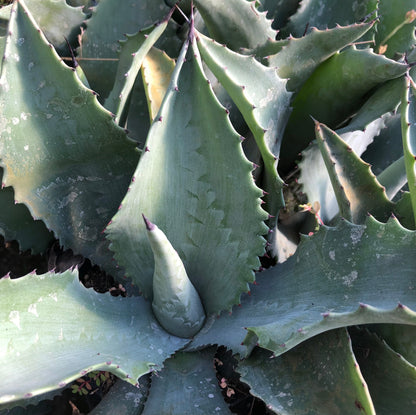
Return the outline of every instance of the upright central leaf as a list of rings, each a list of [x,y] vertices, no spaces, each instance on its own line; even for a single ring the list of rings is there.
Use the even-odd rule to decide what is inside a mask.
[[[197,48],[193,40],[190,48],[188,39],[181,52],[168,91],[148,135],[145,151],[134,175],[134,181],[120,209],[107,229],[117,261],[125,268],[128,275],[134,279],[147,297],[152,297],[153,256],[140,215],[143,212],[162,229],[182,259],[190,279],[199,293],[207,313],[217,312],[239,302],[240,294],[248,289],[247,284],[255,278],[252,270],[260,265],[256,256],[262,253],[264,242],[261,236],[266,231],[263,222],[267,216],[260,206],[261,191],[255,187],[251,174],[252,166],[243,154],[239,137],[230,124],[226,110],[219,104],[203,72]]]

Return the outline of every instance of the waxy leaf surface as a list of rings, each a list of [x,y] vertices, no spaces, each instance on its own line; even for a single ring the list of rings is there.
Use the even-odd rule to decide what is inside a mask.
[[[259,266],[257,255],[261,254],[264,248],[262,234],[266,231],[262,221],[268,217],[260,206],[261,191],[255,187],[251,174],[252,166],[243,155],[239,136],[232,128],[225,109],[219,105],[203,73],[196,43],[189,46],[185,43],[173,75],[171,84],[147,138],[146,147],[134,176],[134,180],[118,212],[106,230],[116,259],[147,297],[152,297],[153,257],[140,214],[144,214],[164,232],[184,263],[188,276],[197,290],[208,314],[229,308],[239,302],[240,294],[248,289],[247,283],[253,281],[254,275],[252,271]]]
[[[265,170],[265,178],[262,187],[268,194],[266,198],[266,208],[272,216],[277,216],[279,211],[284,205],[282,193],[282,187],[283,183],[277,173],[277,164],[283,132],[290,113],[289,106],[291,95],[286,89],[286,81],[279,78],[274,69],[263,66],[253,58],[238,54],[198,33],[197,38],[197,43],[202,57],[210,69],[222,84],[239,109],[253,134],[263,159]]]
[[[112,91],[106,100],[104,106],[109,110],[115,114],[115,120],[118,124],[123,113],[126,112],[128,99],[132,91],[134,84],[143,62],[148,52],[167,27],[170,14],[165,20],[148,28],[141,30],[134,35],[127,35],[127,39],[120,42],[121,46],[119,54],[119,59],[115,81]]]
[[[274,39],[276,35],[276,31],[271,28],[272,21],[266,18],[266,12],[260,12],[255,8],[255,3],[245,0],[227,0],[227,2],[218,2],[215,0],[195,0],[194,3],[203,18],[210,35],[214,39],[218,42],[226,44],[229,48],[237,52],[242,48],[252,49],[264,44],[270,39]]]
[[[49,273],[41,275],[30,274],[18,279],[4,278],[0,280],[1,293],[0,320],[0,360],[3,376],[9,380],[0,386],[0,404],[60,388],[90,371],[99,370],[109,371],[132,384],[136,384],[138,377],[154,369],[160,369],[164,360],[171,354],[186,344],[186,340],[177,338],[166,333],[159,325],[153,316],[150,304],[140,297],[113,297],[110,293],[99,294],[91,289],[87,289],[78,281],[78,271],[67,271],[62,274]],[[45,376],[38,376],[41,371]]]
[[[56,49],[68,52],[65,38],[72,41],[80,31],[80,27],[86,18],[86,16],[79,7],[72,7],[64,0],[25,0],[25,3],[39,26],[44,33],[49,42],[53,44]],[[1,7],[0,14],[1,18],[9,21],[12,5]]]
[[[298,38],[289,38],[286,45],[282,45],[281,42],[271,42],[265,50],[269,56],[268,61],[269,66],[276,67],[277,72],[281,78],[289,78],[287,86],[290,91],[297,91],[318,66],[332,55],[359,38],[370,29],[374,25],[371,23],[362,23],[341,27],[339,26],[331,29],[321,30],[314,28],[305,36]]]
[[[308,415],[354,414],[358,405],[366,415],[375,414],[375,412],[365,382],[360,372],[352,350],[349,337],[345,329],[339,329],[330,331],[310,339],[281,356],[273,358],[272,354],[260,348],[255,349],[250,357],[239,363],[238,370],[242,375],[242,381],[250,386],[250,393],[261,398],[265,403],[279,415],[300,415],[305,413],[305,408],[308,408]]]
[[[170,81],[175,65],[175,61],[162,51],[156,48],[152,48],[146,56],[142,65],[142,75],[148,104],[150,120],[153,121],[159,110],[164,97],[169,86]]]
[[[415,412],[416,404],[414,398],[416,391],[416,368],[406,360],[375,334],[362,330],[354,329],[350,330],[354,348],[354,352],[371,395],[377,415],[400,414],[406,414]]]
[[[103,99],[107,97],[113,86],[117,70],[119,42],[126,34],[132,34],[153,24],[164,19],[170,9],[163,0],[128,0],[117,2],[110,0],[100,0],[87,24],[87,29],[83,35],[79,55],[88,59],[80,61],[82,67],[93,90],[99,93]],[[173,27],[171,29],[170,36],[175,39]]]
[[[397,0],[393,2],[386,0],[381,0],[378,7],[379,20],[375,34],[375,48],[379,53],[383,53],[383,49],[387,46],[387,48],[384,52],[385,56],[390,58],[394,58],[396,54],[401,54],[406,52],[412,48],[416,42],[415,33],[415,21],[409,21],[405,24],[406,15],[416,8],[416,3],[412,0]]]
[[[397,78],[404,74],[407,69],[407,65],[388,59],[383,56],[373,53],[370,49],[360,50],[352,46],[334,55],[319,66],[304,84],[293,101],[293,111],[289,119],[282,144],[282,151],[286,156],[280,163],[281,168],[286,169],[297,157],[299,152],[303,150],[314,137],[313,122],[311,116],[332,128],[336,128],[340,123],[344,122],[356,112],[365,101],[367,93],[377,86],[389,80]]]
[[[409,188],[413,209],[415,220],[416,222],[416,99],[415,94],[416,89],[412,79],[407,77],[407,82],[402,101],[401,121],[402,127],[402,137],[403,141],[404,157]]]
[[[211,319],[195,338],[190,349],[209,344],[223,344],[244,356],[256,344],[268,349],[279,355],[311,337],[330,329],[357,324],[378,323],[399,323],[416,325],[416,303],[414,293],[416,279],[414,271],[416,264],[415,248],[416,233],[402,228],[396,219],[383,224],[370,217],[364,225],[354,225],[346,221],[333,228],[321,227],[317,233],[310,237],[304,237],[295,254],[285,262],[259,274],[257,278],[257,285],[252,287],[251,294],[243,297],[240,307],[234,308],[232,314],[223,313],[220,317]],[[403,264],[399,273],[395,272],[397,263]],[[240,345],[243,340],[246,347]]]
[[[222,396],[220,387],[219,387],[214,366],[214,357],[216,348],[211,348],[200,351],[189,353],[177,353],[165,362],[164,369],[159,373],[152,377],[150,393],[144,410],[142,415],[160,414],[183,415],[199,415],[232,414]]]
[[[99,105],[92,91],[83,86],[73,71],[60,61],[45,39],[21,1],[16,3],[12,14],[0,81],[0,124],[1,128],[0,151],[1,164],[4,169],[3,183],[14,187],[15,199],[26,204],[35,219],[42,219],[64,246],[110,268],[111,257],[106,250],[104,236],[100,234],[116,210],[125,193],[138,159],[134,144],[127,138],[125,133],[114,124],[110,114]]]
[[[18,240],[21,251],[31,250],[34,254],[43,252],[47,249],[53,240],[53,233],[48,230],[43,222],[39,220],[34,221],[25,205],[21,204],[15,204],[14,199],[14,192],[12,187],[6,187],[0,190],[0,234],[3,235],[6,241]]]
[[[300,37],[307,31],[314,27],[321,29],[333,28],[337,25],[343,25],[352,24],[370,17],[375,18],[375,16],[378,0],[362,0],[358,2],[354,0],[345,0],[341,2],[328,2],[324,0],[302,0],[296,13],[290,17],[288,25],[284,30],[285,33]]]
[[[391,215],[394,209],[394,204],[388,199],[383,187],[377,181],[368,164],[362,161],[344,141],[338,135],[323,124],[316,123],[316,136],[318,145],[325,163],[340,210],[340,216],[355,223],[363,223],[369,214],[371,214],[381,221],[386,221]]]

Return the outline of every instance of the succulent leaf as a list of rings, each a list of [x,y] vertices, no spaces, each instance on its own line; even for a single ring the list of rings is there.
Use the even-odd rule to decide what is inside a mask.
[[[80,31],[80,27],[83,23],[86,17],[81,8],[77,7],[72,7],[64,0],[45,0],[41,1],[33,0],[24,0],[34,19],[45,35],[49,42],[53,44],[56,49],[62,51],[67,51],[66,38],[72,41]],[[0,12],[1,16],[4,20],[9,20],[12,7],[12,5],[2,7]]]
[[[277,30],[280,29],[286,25],[289,17],[295,13],[298,7],[300,0],[259,0],[258,10],[267,12],[267,18],[273,20],[272,27]]]
[[[188,44],[185,43],[158,115],[152,125],[146,143],[147,150],[143,153],[130,189],[107,231],[115,257],[147,297],[152,297],[153,259],[147,239],[145,226],[137,220],[137,212],[145,212],[164,232],[181,257],[189,277],[199,294],[207,314],[215,313],[239,302],[240,293],[247,291],[247,283],[253,281],[253,272],[259,265],[257,256],[264,250],[264,240],[260,235],[265,234],[265,226],[262,221],[268,217],[260,206],[261,191],[255,187],[251,174],[252,166],[243,155],[239,135],[232,129],[225,109],[219,105],[203,73],[197,47],[194,43],[188,52]]]
[[[87,22],[87,28],[82,37],[82,43],[78,54],[84,59],[80,61],[82,67],[93,90],[97,91],[103,100],[107,97],[112,89],[117,71],[119,42],[125,33],[136,33],[140,29],[150,26],[158,21],[162,21],[170,9],[163,0],[127,0],[120,2],[116,2],[109,0],[100,0],[93,12],[92,16]],[[171,35],[174,29],[170,27],[169,31]],[[175,41],[175,36],[171,36]]]
[[[394,350],[393,350],[383,341],[374,334],[369,333],[365,330],[351,330],[351,336],[353,340],[354,347],[354,351],[362,373],[368,385],[377,414],[383,415],[392,414],[404,414],[413,412],[414,408],[414,397],[416,390],[416,372],[415,367],[408,362]]]
[[[344,141],[334,132],[324,125],[316,122],[316,138],[330,178],[342,217],[355,223],[364,223],[368,214],[372,214],[377,219],[385,222],[391,215],[394,209],[394,204],[388,199],[384,189],[378,182],[369,165],[361,160]]]
[[[401,118],[404,155],[408,184],[412,203],[415,220],[416,223],[416,109],[415,86],[411,78],[406,78],[406,86],[402,101],[402,118]]]
[[[137,142],[140,149],[144,149],[144,144],[151,125],[151,120],[149,115],[148,104],[145,88],[141,72],[136,79],[133,88],[130,98],[130,103],[127,118],[127,128],[129,137],[130,137]]]
[[[401,198],[397,201],[395,210],[396,216],[400,218],[401,224],[408,229],[415,230],[416,226],[415,221],[411,197],[409,192],[403,192]]]
[[[334,55],[319,66],[305,83],[293,101],[293,111],[289,119],[282,144],[282,151],[287,156],[279,163],[279,167],[284,171],[289,168],[297,157],[299,152],[305,148],[313,138],[313,123],[310,116],[335,129],[339,124],[344,122],[358,110],[365,100],[366,96],[372,89],[386,81],[399,77],[407,71],[407,65],[388,59],[381,55],[377,55],[369,50],[359,50],[352,46]]]
[[[379,53],[384,53],[386,57],[394,58],[396,54],[403,54],[412,48],[416,42],[415,31],[416,5],[413,0],[397,0],[393,2],[385,0],[381,0],[378,5],[379,15],[379,20],[375,34],[375,50]]]
[[[383,117],[386,127],[379,131],[381,132],[368,147],[362,155],[362,158],[371,165],[374,173],[378,175],[403,156],[403,144],[401,128],[401,118],[400,109],[398,111]],[[401,81],[402,87],[400,92],[403,94],[403,78]]]
[[[184,266],[178,254],[174,249],[165,235],[157,226],[152,223],[143,215],[147,231],[148,238],[153,252],[155,264],[155,268],[153,276],[153,295],[152,308],[155,315],[160,324],[169,332],[179,337],[190,338],[199,331],[205,320],[205,313],[200,299],[198,293],[188,277]]]
[[[149,391],[150,383],[149,375],[144,375],[138,379],[138,385],[132,385],[126,382],[117,381],[105,395],[98,405],[88,414],[92,415],[112,415],[116,414],[123,415],[140,415],[142,414]]]
[[[141,30],[133,35],[127,35],[127,39],[120,42],[121,46],[119,54],[119,60],[114,85],[108,97],[105,101],[104,105],[107,109],[115,114],[115,119],[116,123],[120,123],[121,115],[127,111],[126,106],[135,81],[145,58],[150,49],[163,33],[167,26],[171,13],[166,17],[163,21]]]
[[[41,275],[30,274],[18,279],[4,278],[0,280],[1,292],[0,325],[0,358],[2,369],[2,375],[9,379],[0,388],[1,403],[26,398],[65,386],[71,381],[93,370],[102,370],[109,371],[135,385],[137,378],[153,369],[160,368],[164,359],[186,344],[185,340],[170,335],[161,329],[152,314],[150,304],[139,297],[124,298],[111,296],[110,293],[99,294],[82,286],[78,279],[78,271],[67,271],[62,274],[49,273]],[[37,376],[41,371],[48,376]],[[19,291],[18,299],[14,294]]]
[[[327,224],[338,214],[339,208],[330,177],[316,140],[302,153],[302,160],[298,163],[301,170],[299,181],[302,185],[302,190],[307,196],[310,203],[318,202],[320,206],[319,215],[322,221]],[[389,117],[386,115],[371,122],[362,130],[349,131],[348,127],[336,131],[336,133],[354,152],[357,156],[361,156],[368,146],[380,132],[385,125],[385,119]]]
[[[398,115],[392,115],[400,104],[402,92],[402,77],[383,84],[373,93],[354,116],[347,126],[335,131],[354,151],[360,157],[366,152],[363,159],[371,164],[374,174],[378,174],[399,158],[402,151],[402,140],[399,126],[400,141],[395,139],[397,129],[395,125]],[[320,217],[326,223],[333,219],[339,210],[330,180],[318,147],[315,141],[302,154],[302,159],[299,164],[301,172],[299,181],[302,185],[302,191],[307,194],[309,200],[313,202],[317,200],[320,204]],[[388,194],[388,198],[391,199],[390,194],[395,191],[392,187]]]
[[[115,125],[110,114],[99,105],[92,91],[84,87],[72,70],[62,63],[37,27],[23,1],[14,3],[0,81],[1,132],[0,151],[1,164],[4,169],[3,183],[14,188],[16,201],[27,205],[33,217],[42,219],[48,228],[52,229],[63,245],[113,270],[102,231],[115,212],[127,188],[138,159],[138,154],[123,130]]]
[[[14,199],[14,192],[12,187],[5,187],[0,190],[0,234],[4,236],[6,241],[17,240],[22,251],[30,250],[34,253],[40,253],[46,250],[50,245],[53,240],[53,233],[47,229],[45,225],[42,221],[33,219],[25,205],[21,204],[15,204]]]
[[[214,367],[214,355],[217,348],[212,348],[190,353],[177,353],[171,358],[166,361],[164,368],[159,374],[152,377],[152,385],[143,415],[158,414],[187,415],[232,414],[221,395],[221,390],[218,384]]]
[[[153,121],[159,110],[164,97],[169,86],[170,81],[175,65],[175,61],[169,57],[166,53],[156,48],[152,48],[146,56],[142,65],[142,74],[149,110],[150,120]]]
[[[407,182],[407,178],[404,159],[404,155],[394,162],[384,170],[377,177],[377,181],[384,187],[387,196],[390,200],[394,198],[396,194],[400,191]]]
[[[398,353],[411,364],[415,366],[416,360],[416,345],[414,340],[416,333],[416,326],[412,326],[397,324],[377,324],[366,327],[371,333],[375,333],[378,337],[384,341],[397,353]]]
[[[286,28],[284,28],[284,33],[291,34],[296,37],[300,37],[306,33],[309,29],[314,27],[320,29],[332,28],[339,24],[343,26],[364,20],[369,17],[375,18],[376,8],[377,10],[378,0],[361,0],[359,3],[354,0],[345,0],[341,2],[331,2],[329,3],[324,0],[302,0],[296,13],[292,15]]]
[[[321,227],[319,231],[311,237],[304,237],[295,254],[285,262],[259,274],[257,278],[257,285],[251,287],[251,294],[242,298],[241,306],[234,309],[231,315],[224,313],[218,319],[210,319],[189,346],[190,350],[209,344],[222,344],[244,356],[257,344],[279,355],[286,352],[296,345],[319,333],[335,328],[357,324],[382,323],[398,323],[416,325],[415,313],[416,305],[413,293],[415,278],[412,263],[415,259],[414,250],[416,233],[403,228],[395,218],[382,225],[370,216],[365,225],[354,225],[346,221],[333,228]],[[407,264],[398,275],[394,269],[397,263]],[[243,340],[246,346],[240,345]]]
[[[230,413],[237,400],[251,413],[261,407],[283,415],[377,413],[414,413],[416,324],[415,275],[416,209],[415,80],[416,66],[416,0],[344,0],[226,0],[124,0],[15,0],[10,7],[0,8],[0,51],[3,55],[0,82],[0,232],[49,257],[48,266],[61,266],[47,247],[52,230],[62,246],[83,255],[82,280],[100,290],[116,277],[130,277],[134,280],[118,287],[119,292],[145,296],[121,298],[95,292],[82,286],[76,270],[10,279],[9,273],[0,283],[0,415],[49,414],[54,392],[91,371],[109,371],[130,383],[118,382],[92,414]],[[300,177],[309,200],[302,193],[294,163],[303,151]],[[224,384],[251,399],[226,398]],[[243,378],[250,386],[236,387],[238,358]],[[0,247],[1,263],[9,264],[7,247]],[[306,148],[315,135],[311,116],[319,120],[314,145]],[[140,218],[142,211],[164,229]],[[347,220],[336,217],[338,201]],[[96,397],[80,387],[88,401]],[[79,45],[76,58],[70,48]],[[61,61],[72,60],[72,69]]]
[[[267,49],[263,51],[255,51],[262,56],[268,56],[267,61],[269,66],[276,67],[277,72],[280,77],[288,79],[287,88],[291,91],[298,91],[302,85],[319,65],[341,49],[347,46],[364,35],[372,27],[374,23],[366,23],[354,24],[342,27],[338,26],[334,28],[325,30],[320,30],[313,28],[309,33],[302,37],[298,38],[289,38],[285,45],[282,41],[270,42]]]
[[[254,49],[264,44],[270,39],[274,39],[276,35],[276,31],[271,28],[271,20],[266,19],[266,12],[261,12],[256,9],[255,2],[244,0],[227,0],[227,2],[218,2],[214,0],[195,0],[194,2],[205,23],[211,37],[220,43],[225,44],[232,50],[238,52],[241,48]]]
[[[238,368],[242,376],[242,381],[250,385],[252,395],[259,396],[274,413],[287,415],[300,414],[307,408],[309,414],[331,415],[335,413],[344,414],[351,414],[356,413],[358,406],[364,414],[376,414],[364,379],[361,374],[352,350],[350,339],[345,329],[333,330],[308,340],[285,354],[277,357],[261,348],[254,350],[250,357],[240,362]],[[263,364],[266,359],[268,364]]]
[[[252,58],[241,55],[234,52],[197,32],[197,43],[202,57],[210,69],[222,84],[238,107],[253,134],[263,159],[266,177],[262,187],[269,194],[265,197],[267,209],[271,215],[277,216],[279,211],[284,205],[282,193],[282,187],[283,183],[277,173],[277,163],[283,131],[290,113],[289,103],[291,95],[286,89],[286,81],[279,78],[274,69],[265,67]]]

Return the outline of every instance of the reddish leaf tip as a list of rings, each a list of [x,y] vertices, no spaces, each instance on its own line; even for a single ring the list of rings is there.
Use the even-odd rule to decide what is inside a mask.
[[[155,229],[155,225],[147,219],[145,215],[142,212],[142,216],[144,220],[146,228],[149,231],[153,231]]]

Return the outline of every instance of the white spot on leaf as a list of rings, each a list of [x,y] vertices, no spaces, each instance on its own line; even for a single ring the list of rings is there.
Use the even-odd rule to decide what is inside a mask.
[[[50,293],[49,296],[50,297],[56,302],[58,301],[57,294],[58,293]]]
[[[37,308],[36,309],[36,304],[30,304],[28,308],[28,312],[33,314],[37,317],[38,317]]]
[[[15,325],[19,330],[21,329],[20,324],[20,315],[19,311],[11,311],[9,314],[9,321]]]
[[[343,277],[343,284],[347,286],[351,287],[353,283],[358,277],[358,272],[356,271],[352,271],[351,273],[346,276]]]
[[[355,245],[360,242],[362,236],[364,232],[364,227],[354,227],[353,229],[352,227],[350,234],[351,240],[353,245]]]

